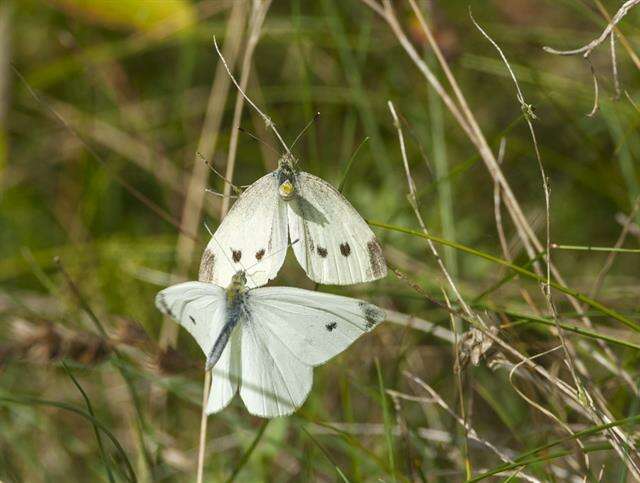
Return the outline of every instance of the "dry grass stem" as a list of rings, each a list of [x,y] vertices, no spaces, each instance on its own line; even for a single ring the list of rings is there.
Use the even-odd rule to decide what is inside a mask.
[[[239,126],[245,98],[252,106],[256,107],[245,93],[250,75],[253,55],[261,34],[263,24],[272,1],[253,0],[248,30],[248,36],[241,66],[240,86],[235,81],[227,63],[214,40],[215,47],[230,78],[239,91],[234,108],[233,126]],[[202,483],[206,442],[207,424],[208,419],[206,412],[207,403],[210,396],[211,384],[213,375],[210,370],[206,370],[203,386],[203,399],[200,430],[198,458],[197,483]],[[224,196],[221,207],[220,221],[226,216],[229,206],[235,167],[239,129],[233,129],[231,137],[226,166],[225,179],[224,192]]]
[[[499,46],[483,28],[478,24],[469,9],[469,14],[473,23],[481,33],[493,46],[498,52],[510,75],[516,89],[516,98],[519,103],[530,133],[542,181],[542,186],[544,195],[545,207],[546,240],[545,249],[546,271],[546,282],[542,287],[542,291],[545,297],[549,309],[555,322],[558,335],[562,345],[563,351],[573,379],[577,388],[581,388],[581,382],[576,373],[573,350],[570,346],[565,337],[564,332],[559,323],[557,311],[552,296],[550,284],[551,280],[551,248],[550,221],[550,191],[547,177],[541,157],[536,135],[533,126],[533,122],[535,116],[531,105],[527,103],[525,99],[516,77],[507,59],[502,50]]]
[[[201,218],[204,201],[204,191],[207,181],[207,166],[200,159],[212,158],[215,152],[218,136],[229,88],[230,81],[224,68],[218,64],[210,92],[207,108],[196,152],[197,161],[194,163],[188,183],[181,219],[181,226],[188,232],[197,232]],[[245,2],[236,2],[230,12],[228,22],[228,33],[224,51],[232,64],[234,64],[239,51],[244,31],[246,12]],[[196,241],[181,234],[179,234],[176,246],[176,266],[173,273],[177,276],[186,277],[191,266],[194,252],[196,248]],[[159,340],[161,347],[174,347],[177,340],[179,326],[168,317],[164,317],[163,324]]]
[[[408,371],[403,371],[404,375],[423,389],[428,393],[429,399],[419,402],[434,403],[441,407],[446,412],[464,429],[465,433],[469,438],[474,440],[482,445],[494,453],[504,462],[512,463],[514,461],[507,454],[499,449],[489,441],[480,437],[474,429],[463,417],[458,416],[437,392],[428,384],[425,381]],[[523,478],[532,482],[540,482],[537,478],[523,473]]]
[[[552,420],[565,430],[570,436],[574,436],[574,433],[570,426],[549,410],[526,395],[516,385],[513,380],[513,376],[525,361],[521,361],[514,365],[509,372],[509,380],[513,388],[518,395],[529,404]],[[531,356],[528,360],[533,360],[551,353],[559,349],[563,349],[563,345],[560,345],[538,354]],[[585,468],[589,468],[589,461],[587,452],[583,452],[585,464]],[[584,444],[577,438],[576,442],[583,451],[584,449]]]
[[[587,58],[588,65],[589,63],[590,71],[592,76],[594,89],[594,101],[592,109],[586,116],[589,117],[594,117],[599,110],[599,85],[595,69],[592,62]]]
[[[409,166],[403,134],[399,119],[392,101],[388,101],[388,106],[391,113],[398,136],[403,164],[409,187],[408,199],[411,206],[423,232],[427,235],[429,234],[419,209],[417,202],[415,184]],[[460,304],[462,308],[469,317],[473,317],[473,313],[462,297],[445,266],[434,245],[430,239],[426,239],[429,248],[436,260],[452,291],[456,298],[456,302]]]
[[[456,381],[461,416],[463,421],[464,437],[464,453],[465,467],[467,479],[471,478],[473,473],[469,456],[468,431],[470,424],[467,418],[467,412],[465,409],[465,405],[461,367],[460,362],[460,357],[459,336],[456,329],[457,323],[453,314],[450,301],[444,288],[442,292],[446,305],[449,310],[450,325],[455,336],[455,342],[453,347],[454,365],[454,370]]]
[[[610,37],[610,49],[611,59],[612,75],[614,86],[615,97],[613,98],[616,100],[620,99],[621,95],[621,90],[619,77],[618,70],[616,50],[615,43],[615,32]]]
[[[0,90],[0,176],[2,244],[0,310],[0,410],[0,428],[11,437],[0,442],[0,481],[76,480],[177,481],[270,480],[527,481],[640,480],[637,402],[640,392],[637,258],[640,253],[640,186],[637,163],[638,78],[623,73],[640,68],[632,31],[640,0],[577,2],[568,10],[556,2],[537,10],[512,8],[510,2],[491,2],[465,15],[454,2],[376,0],[293,2],[287,7],[270,0],[131,1],[141,8],[101,11],[102,1],[57,0],[38,10],[11,0],[0,11]],[[220,244],[214,233],[250,183],[296,150],[301,169],[336,185],[371,226],[383,249],[390,277],[368,285],[324,287],[325,293],[353,297],[384,308],[387,322],[314,371],[309,394],[297,393],[310,378],[280,358],[310,342],[314,353],[293,356],[316,361],[346,329],[334,307],[323,304],[323,312],[337,318],[281,340],[265,340],[264,364],[243,364],[244,378],[227,408],[208,418],[207,407],[229,375],[203,370],[199,314],[188,322],[189,309],[209,310],[191,300],[172,313],[187,320],[177,324],[153,303],[159,289],[193,279],[203,244]],[[304,192],[288,210],[324,227],[312,250],[331,272],[362,265],[376,248],[353,249],[358,237],[349,225],[336,232],[331,204]],[[294,414],[263,425],[243,408],[257,377],[307,401]],[[314,287],[295,257],[287,257],[275,285]],[[240,250],[246,271],[265,261],[260,247]],[[293,119],[303,130],[287,136],[283,124]],[[315,128],[306,123],[320,110],[324,120]],[[246,218],[264,228],[274,220]],[[573,50],[541,48],[561,42]],[[265,399],[281,389],[261,387]],[[216,263],[232,259],[227,246]],[[12,43],[15,32],[28,41]]]
[[[249,97],[245,94],[247,87],[251,70],[252,61],[254,52],[260,37],[263,23],[271,3],[270,1],[259,1],[255,0],[252,5],[251,19],[249,25],[249,32],[241,66],[240,84],[238,85],[233,77],[229,72],[229,74],[241,95],[236,96],[232,126],[240,126],[245,98],[253,106],[257,109]],[[232,129],[228,152],[226,167],[225,179],[232,180],[234,175],[239,129]],[[221,220],[225,215],[229,208],[232,185],[226,182],[223,193],[224,195],[221,208]],[[226,69],[229,69],[226,61],[220,52],[216,43],[216,48]]]
[[[570,50],[558,50],[547,46],[543,47],[544,51],[557,55],[572,55],[583,54],[583,57],[587,58],[595,48],[602,44],[613,31],[616,26],[633,7],[640,4],[640,0],[627,0],[619,9],[617,12],[600,35],[584,46]]]

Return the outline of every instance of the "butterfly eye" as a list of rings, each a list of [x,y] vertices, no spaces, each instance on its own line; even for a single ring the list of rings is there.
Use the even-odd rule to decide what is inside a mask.
[[[279,189],[279,193],[282,198],[286,200],[292,198],[295,192],[295,188],[293,184],[288,180],[285,180],[284,182],[280,184]]]

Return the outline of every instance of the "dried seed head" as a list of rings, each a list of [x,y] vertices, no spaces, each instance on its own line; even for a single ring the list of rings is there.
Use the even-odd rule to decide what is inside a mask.
[[[463,334],[457,348],[458,356],[453,370],[457,373],[464,369],[470,361],[473,366],[479,365],[481,359],[489,357],[493,344],[493,340],[482,332],[474,327]],[[498,332],[497,327],[493,326],[487,329],[495,336]]]
[[[116,326],[111,337],[112,341],[119,344],[124,344],[146,350],[151,349],[153,343],[146,332],[143,326],[135,320],[124,317],[118,317],[116,320]]]
[[[48,321],[36,323],[22,319],[15,319],[12,324],[12,342],[5,351],[4,360],[13,357],[40,364],[44,364],[65,358],[87,365],[97,364],[105,360],[111,352],[109,342],[94,334],[87,332],[74,331]]]
[[[170,347],[164,350],[158,350],[151,358],[149,365],[151,369],[161,375],[174,375],[184,373],[190,370],[200,367],[186,357],[181,353]]]
[[[64,356],[85,365],[94,365],[103,362],[111,354],[111,349],[107,341],[93,334],[87,333],[76,333],[65,342],[64,351]]]

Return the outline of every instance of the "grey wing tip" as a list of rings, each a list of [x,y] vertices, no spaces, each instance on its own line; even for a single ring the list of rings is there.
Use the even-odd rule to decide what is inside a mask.
[[[205,282],[213,282],[215,270],[214,271],[216,259],[215,260],[215,255],[211,249],[207,246],[204,250],[199,269],[199,273],[198,280]]]
[[[380,244],[374,236],[367,244],[367,250],[369,257],[369,261],[372,277],[374,280],[382,278],[387,275],[387,268]]]
[[[365,326],[367,329],[371,329],[386,319],[386,314],[384,310],[372,304],[363,301],[359,304],[362,311],[362,315],[366,322]]]
[[[164,314],[173,317],[173,315],[166,301],[164,293],[164,290],[159,292],[158,293],[155,298],[155,305],[158,310]]]

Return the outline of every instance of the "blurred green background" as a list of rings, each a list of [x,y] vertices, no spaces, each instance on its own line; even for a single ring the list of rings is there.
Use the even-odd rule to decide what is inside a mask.
[[[215,35],[240,78],[249,32],[260,1],[4,0],[0,10],[0,481],[128,481],[126,457],[139,481],[194,481],[204,363],[195,343],[182,332],[171,350],[171,330],[152,303],[156,292],[174,281],[197,278],[199,257],[209,237],[203,223],[217,227],[221,199],[201,189],[223,190],[223,182],[204,166],[203,156],[224,173],[231,139],[239,133],[233,119],[237,93],[222,70],[212,42]],[[503,259],[494,212],[494,183],[473,145],[401,46],[387,23],[363,1],[273,1],[266,14],[250,65],[247,93],[270,116],[289,143],[318,111],[321,116],[294,147],[304,169],[344,188],[344,194],[367,220],[420,230],[411,206],[397,135],[386,101],[392,101],[400,115],[421,212],[431,233]],[[623,2],[610,0],[417,1],[493,151],[505,140],[503,171],[539,239],[545,240],[544,192],[531,137],[512,82],[495,49],[473,25],[467,9],[503,49],[537,118],[534,126],[550,187],[550,230],[552,243],[612,248],[626,225],[625,248],[638,249],[640,227],[628,217],[639,194],[639,10],[630,10],[615,33],[620,95],[616,96],[608,39],[585,59],[550,55],[541,47],[576,48],[597,37]],[[366,299],[390,310],[390,321],[315,372],[314,388],[305,406],[293,417],[264,422],[248,415],[238,397],[227,410],[209,418],[206,481],[336,481],[460,481],[504,462],[483,444],[466,439],[461,425],[403,373],[408,370],[430,384],[457,415],[461,412],[449,313],[441,306],[446,282],[422,238],[375,227],[390,265],[401,273],[367,286],[319,288]],[[559,345],[553,326],[529,323],[513,312],[550,318],[539,287],[487,259],[437,245],[465,300],[486,320],[501,328],[499,336],[528,357]],[[478,434],[512,457],[569,433],[520,396],[508,377],[516,358],[489,368],[486,360],[460,374],[465,415]],[[590,307],[596,338],[565,332],[585,367],[584,386],[602,392],[614,419],[637,414],[637,348],[609,343],[613,356],[597,345],[607,336],[637,345],[638,333]],[[604,473],[603,481],[631,481],[625,462],[611,448],[581,449],[569,441],[567,455],[529,464],[524,472],[544,482]],[[610,266],[596,299],[632,320],[639,321],[639,253],[620,253]],[[610,253],[557,249],[552,258],[572,290],[589,294]],[[274,167],[279,155],[240,132],[233,181],[244,186]],[[575,431],[594,426],[552,390],[544,391],[530,371],[517,387]],[[407,39],[447,87],[447,83],[408,1],[391,4]],[[514,263],[532,269],[512,223],[503,208],[504,229]],[[276,146],[262,119],[245,105],[239,125]],[[276,284],[314,288],[290,256]],[[561,350],[538,361],[552,373],[572,384]],[[575,310],[558,294],[559,321],[580,326]],[[417,318],[442,329],[416,330],[405,322]],[[418,401],[392,399],[387,389],[424,398]],[[594,88],[592,69],[598,81],[599,109],[593,116]],[[122,449],[115,446],[92,422],[109,430]],[[175,224],[199,236],[193,243]],[[588,444],[607,445],[597,434]],[[466,331],[469,323],[457,319],[458,330]],[[579,452],[591,455],[586,467]]]

